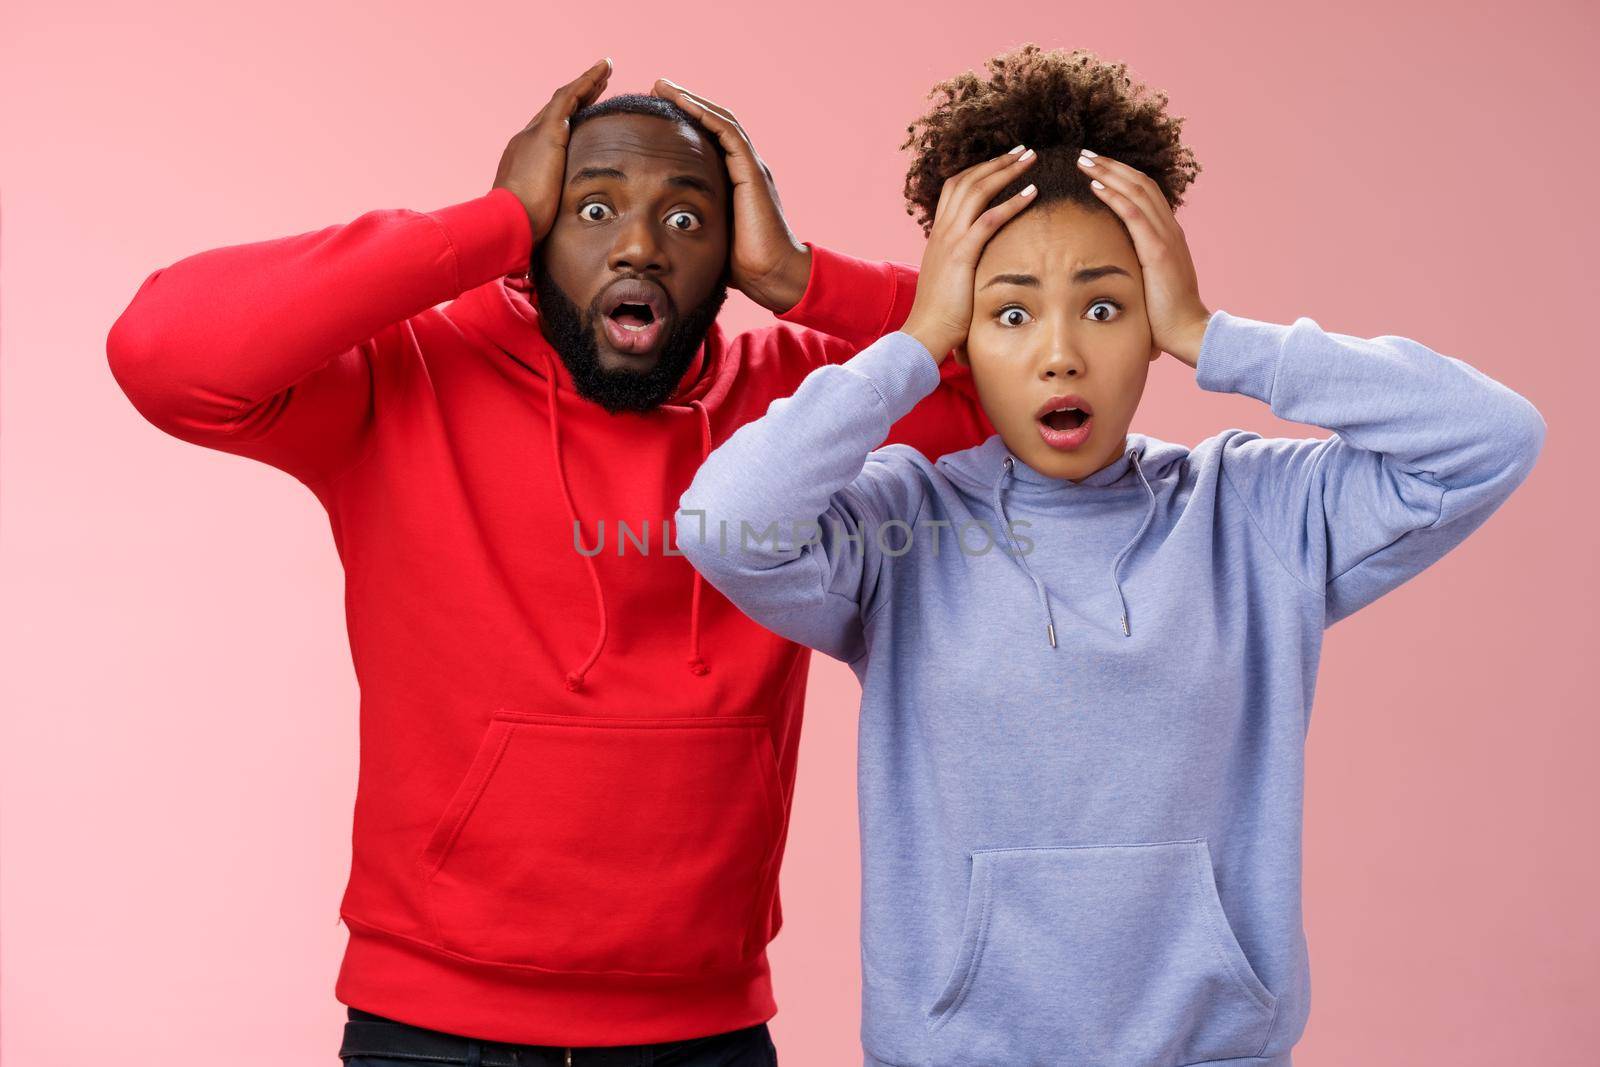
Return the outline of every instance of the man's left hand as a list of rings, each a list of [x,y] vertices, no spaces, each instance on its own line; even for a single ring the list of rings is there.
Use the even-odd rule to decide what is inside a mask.
[[[760,159],[738,120],[725,108],[664,78],[656,81],[652,95],[675,102],[720,140],[732,189],[734,223],[730,259],[731,284],[770,312],[781,313],[793,308],[804,295],[810,272],[810,250],[796,238],[787,225],[770,170]]]

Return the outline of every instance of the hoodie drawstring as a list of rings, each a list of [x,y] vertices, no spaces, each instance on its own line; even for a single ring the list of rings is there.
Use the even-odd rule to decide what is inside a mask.
[[[1119,571],[1125,558],[1144,535],[1155,516],[1157,501],[1156,495],[1143,472],[1138,453],[1133,451],[1131,458],[1135,470],[1149,497],[1149,504],[1143,522],[1134,536],[1115,557],[1112,566],[1112,579],[1118,595],[1121,607],[1121,624],[1124,636],[1131,636],[1131,630],[1128,619],[1128,604],[1120,580]]]
[[[551,434],[551,444],[555,466],[576,536],[582,531],[573,496],[564,468],[559,431],[559,408],[556,384],[556,373],[550,356],[547,351],[544,355],[547,370],[548,400]],[[597,661],[607,637],[607,621],[604,594],[593,556],[583,553],[595,598],[600,622],[596,643],[586,659],[580,666],[566,675],[565,684],[568,691],[576,691],[581,688],[587,671]]]
[[[550,355],[544,352],[553,458],[563,494],[576,536],[582,533],[574,498],[564,467],[559,427],[559,410],[555,371]],[[585,661],[565,676],[565,686],[570,692],[581,689],[587,672],[599,658],[608,634],[606,606],[603,589],[593,555],[583,553],[600,620],[596,641]],[[703,676],[709,672],[709,666],[699,652],[699,620],[703,577],[695,570],[692,589],[688,668],[692,674]],[[709,417],[703,405],[697,399],[689,404],[700,413],[702,463],[712,450]]]
[[[1046,589],[1040,580],[1027,565],[1025,555],[1017,544],[1011,533],[1011,523],[1004,509],[1002,491],[1007,479],[1012,475],[1013,459],[1008,454],[1003,461],[1001,474],[995,483],[993,505],[1002,522],[1002,531],[1015,553],[1014,557],[1034,584],[1045,613],[1047,624],[1047,637],[1050,647],[1055,648],[1057,643],[1053,621],[1053,615]]]
[[[699,652],[699,622],[703,577],[696,569],[693,574],[689,636],[689,656],[687,661],[691,673],[702,676],[709,672],[709,667]],[[709,417],[702,403],[696,399],[689,404],[701,414],[702,464],[710,454],[712,445]]]
[[[1011,532],[1011,523],[1004,509],[1003,492],[1009,479],[1013,477],[1014,458],[1008,454],[1005,458],[994,488],[993,506],[1002,523],[1002,532],[1015,552],[1014,558],[1034,584],[1045,614],[1048,644],[1053,648],[1058,646],[1048,591],[1041,580],[1033,573]],[[1124,560],[1148,530],[1155,516],[1157,497],[1142,469],[1137,451],[1130,453],[1131,462],[1149,498],[1149,503],[1143,522],[1133,537],[1115,557],[1111,566],[1111,577],[1121,605],[1121,628],[1124,636],[1131,636],[1126,597],[1120,581],[1120,569]]]

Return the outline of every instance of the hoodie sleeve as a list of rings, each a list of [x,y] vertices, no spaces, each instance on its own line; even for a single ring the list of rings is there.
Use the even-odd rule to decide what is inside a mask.
[[[905,322],[915,298],[918,269],[909,263],[860,259],[807,242],[812,254],[807,287],[797,305],[776,316],[783,325],[761,333],[758,342],[779,346],[779,359],[799,366],[801,376],[820,366],[845,362],[889,332],[898,330]],[[939,387],[893,425],[883,443],[906,443],[931,459],[980,444],[995,432],[982,408],[969,370],[949,358],[940,365]]]
[[[674,523],[677,547],[705,577],[747,615],[781,635],[852,664],[865,653],[864,628],[884,557],[901,554],[924,497],[924,484],[912,460],[893,449],[878,450],[893,424],[940,385],[939,366],[921,342],[897,331],[875,342],[846,363],[825,365],[811,373],[792,396],[774,401],[764,416],[742,426],[706,459],[682,498]]]
[[[1210,391],[1241,393],[1266,402],[1277,417],[1334,430],[1328,439],[1268,439],[1238,430],[1223,435],[1221,471],[1282,561],[1300,582],[1325,596],[1324,626],[1332,625],[1422,571],[1480,526],[1529,474],[1542,448],[1547,425],[1527,399],[1463,362],[1396,335],[1365,339],[1324,331],[1305,316],[1286,326],[1215,312],[1207,325],[1197,363],[1197,384]]]
[[[478,198],[431,212],[384,208],[314,232],[200,252],[150,274],[107,335],[107,356],[112,374],[138,411],[163,431],[192,443],[261,460],[312,484],[331,480],[362,456],[377,416],[373,368],[402,342],[404,330],[390,328],[526,263],[531,252],[531,228],[521,202],[508,190],[496,189]]]

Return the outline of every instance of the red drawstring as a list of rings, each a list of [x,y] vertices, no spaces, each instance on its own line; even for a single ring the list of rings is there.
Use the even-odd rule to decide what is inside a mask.
[[[549,352],[544,352],[547,372],[549,414],[551,431],[551,444],[558,477],[573,525],[575,538],[582,533],[572,493],[565,473],[560,442],[556,374]],[[589,574],[599,614],[600,625],[596,642],[587,659],[575,670],[566,675],[565,684],[568,691],[578,691],[582,686],[586,672],[598,658],[607,638],[607,622],[604,595],[593,556],[585,553],[584,558]]]
[[[550,354],[546,350],[544,357],[546,362],[552,450],[558,476],[576,537],[582,534],[573,495],[565,473],[560,440],[556,374]],[[568,691],[577,691],[582,688],[586,673],[598,659],[606,641],[608,631],[604,593],[593,556],[585,553],[584,557],[599,613],[600,625],[595,645],[584,662],[566,675],[565,684]],[[703,579],[699,571],[694,571],[692,584],[688,668],[694,675],[703,676],[711,670],[699,650],[699,626]],[[711,450],[711,431],[708,413],[699,401],[691,401],[690,406],[699,412],[701,419],[702,463]]]

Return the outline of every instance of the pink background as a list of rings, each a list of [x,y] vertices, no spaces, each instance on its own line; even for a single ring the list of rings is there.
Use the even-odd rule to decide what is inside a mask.
[[[476,4],[286,2],[269,5],[8,3],[0,38],[3,508],[1,1050],[8,1065],[184,1062],[333,1063],[342,1014],[332,997],[354,782],[355,690],[342,624],[340,574],[324,516],[310,493],[273,469],[178,443],[144,423],[119,393],[104,363],[104,334],[149,270],[206,247],[316,229],[378,207],[436,208],[486,192],[504,143],[562,82],[604,53],[616,58],[613,91],[644,89],[662,73],[732,106],[775,172],[798,234],[855,253],[916,260],[922,240],[898,199],[905,164],[896,147],[930,83],[1021,40],[1098,49],[1169,92],[1204,169],[1182,214],[1210,306],[1284,323],[1303,313],[1342,333],[1408,335],[1484,369],[1535,401],[1551,427],[1543,459],[1525,487],[1476,536],[1428,573],[1330,632],[1311,736],[1305,859],[1315,1008],[1298,1064],[1592,1064],[1600,1041],[1600,865],[1596,859],[1595,479],[1587,445],[1595,405],[1593,209],[1596,8],[1584,3],[1413,5],[1349,3],[1292,15],[1281,5],[809,2],[787,17],[768,6]],[[775,944],[780,1054],[791,1067],[858,1062],[853,677],[840,664],[816,662],[785,881],[787,925]],[[1162,360],[1134,428],[1190,444],[1228,425],[1303,435],[1251,400],[1201,394],[1186,367]],[[729,306],[734,326],[763,321],[743,300]]]

